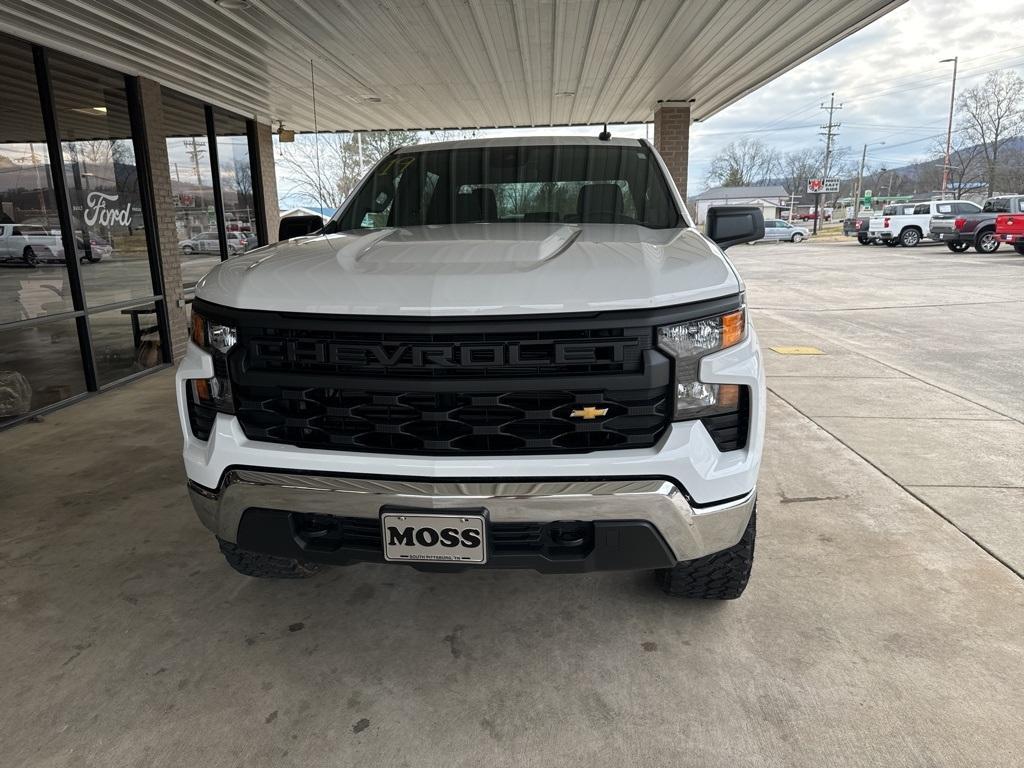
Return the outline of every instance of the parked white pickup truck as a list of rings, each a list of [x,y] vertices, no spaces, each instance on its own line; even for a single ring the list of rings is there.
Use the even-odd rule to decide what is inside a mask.
[[[0,262],[15,262],[33,265],[42,262],[64,262],[64,252],[61,237],[50,234],[48,230],[41,226],[32,224],[4,223],[0,226]]]
[[[938,240],[938,236],[932,237],[929,227],[932,216],[959,213],[971,213],[980,211],[980,206],[970,202],[953,200],[936,200],[917,204],[901,204],[886,206],[880,216],[873,217],[869,224],[868,237],[881,242],[890,247],[900,245],[906,247],[916,246],[925,237]]]
[[[745,286],[721,249],[765,236],[761,209],[734,205],[709,209],[706,235],[695,228],[663,161],[647,141],[574,137],[494,138],[400,148],[379,161],[326,226],[314,215],[316,233],[226,260],[198,282],[191,317],[191,338],[175,382],[192,503],[233,569],[252,577],[311,577],[325,564],[402,563],[429,570],[528,568],[551,573],[650,569],[669,595],[719,599],[737,598],[747,585],[754,554],[756,483],[764,436],[765,377],[759,342],[746,312]]]

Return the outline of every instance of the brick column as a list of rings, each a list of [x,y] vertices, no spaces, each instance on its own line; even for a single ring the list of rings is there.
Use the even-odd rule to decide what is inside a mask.
[[[684,201],[687,196],[687,184],[690,118],[690,109],[688,105],[672,105],[658,104],[654,114],[654,145],[664,160]]]
[[[272,136],[272,127],[268,124],[257,122],[256,138],[258,149],[258,159],[262,180],[262,187],[269,244],[278,242],[278,232],[280,217]]]
[[[162,268],[163,292],[171,331],[171,346],[173,358],[176,362],[185,354],[188,329],[188,315],[182,303],[184,298],[175,214],[166,141],[167,133],[164,126],[164,114],[160,83],[140,76],[139,81],[139,92],[145,124],[145,137],[152,181],[157,229],[157,244]]]

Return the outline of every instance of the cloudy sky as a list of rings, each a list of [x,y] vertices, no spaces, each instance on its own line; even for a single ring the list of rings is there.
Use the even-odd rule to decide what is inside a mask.
[[[832,91],[843,108],[835,117],[841,124],[837,144],[858,156],[864,144],[869,142],[868,167],[897,167],[925,158],[937,140],[944,141],[948,116],[952,65],[939,60],[959,56],[958,92],[982,82],[989,72],[1012,68],[1024,77],[1024,0],[909,0],[906,4],[691,129],[689,187],[691,195],[704,189],[709,162],[725,144],[745,136],[756,137],[784,152],[823,145],[819,130],[827,115],[819,108]],[[481,135],[564,134],[593,134],[594,127],[481,131]],[[651,126],[612,126],[614,135],[653,138]]]

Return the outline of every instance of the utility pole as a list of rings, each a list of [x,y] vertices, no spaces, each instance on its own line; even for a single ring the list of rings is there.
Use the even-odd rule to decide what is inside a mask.
[[[941,188],[942,199],[946,199],[946,192],[948,184],[950,171],[951,137],[954,111],[958,60],[958,56],[951,59],[945,59],[940,61],[940,63],[953,62],[953,73],[951,91],[949,116],[948,121],[947,137],[943,170],[942,190]]]
[[[860,209],[861,194],[861,190],[866,159],[867,144],[864,144],[861,161],[859,169],[858,177],[854,199],[854,209],[853,218],[855,222],[858,217]]]
[[[834,91],[830,96],[830,104],[826,107],[822,102],[820,109],[828,111],[829,116],[828,123],[820,127],[825,131],[820,134],[826,137],[826,145],[823,166],[823,182],[829,177],[832,143],[837,134],[840,124],[834,122],[833,117],[835,111],[842,108],[842,104],[836,106]],[[821,201],[822,193],[818,192],[815,197],[815,213],[813,233],[817,235],[821,211]]]
[[[863,193],[862,185],[866,161],[866,152],[868,147],[874,144],[884,145],[885,141],[880,142],[865,143],[863,147],[862,155],[856,187],[854,210],[853,218],[856,220],[859,215],[861,201]]]

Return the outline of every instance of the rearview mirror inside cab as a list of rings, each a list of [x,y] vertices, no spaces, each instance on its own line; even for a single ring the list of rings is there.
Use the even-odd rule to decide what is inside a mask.
[[[733,245],[761,240],[764,236],[765,230],[763,212],[761,208],[754,206],[719,206],[709,208],[706,215],[705,234],[724,250]]]
[[[279,226],[279,240],[283,241],[315,233],[324,228],[324,223],[321,217],[314,215],[299,215],[297,216],[289,216],[281,219]]]

